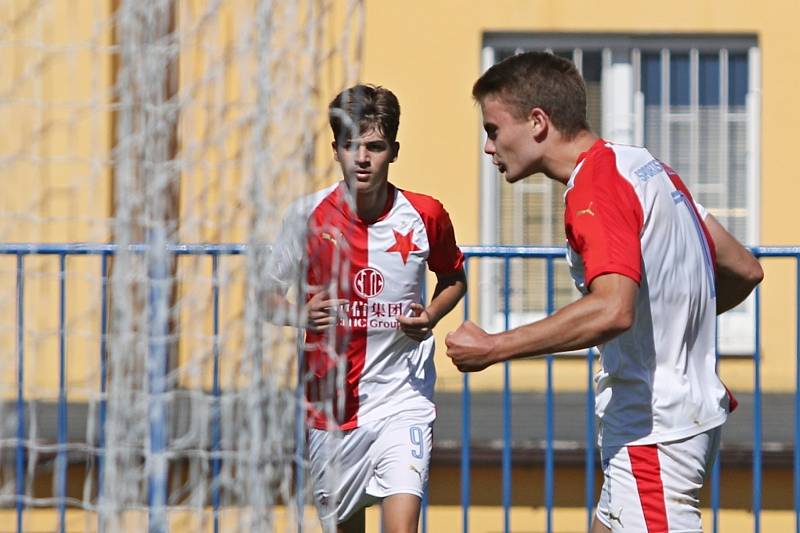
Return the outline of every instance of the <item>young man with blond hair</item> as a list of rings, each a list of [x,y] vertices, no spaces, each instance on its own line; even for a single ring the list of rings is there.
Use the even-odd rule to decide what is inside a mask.
[[[489,69],[474,83],[473,96],[480,106],[487,138],[484,150],[511,183],[540,172],[566,186],[564,218],[571,274],[583,297],[542,320],[491,336],[469,321],[447,336],[448,355],[462,372],[479,371],[497,362],[600,346],[601,368],[596,377],[596,407],[604,481],[591,531],[637,532],[702,531],[698,494],[719,445],[720,429],[736,402],[716,375],[716,315],[740,304],[764,276],[759,264],[692,196],[676,172],[643,148],[609,143],[591,132],[586,121],[586,88],[573,63],[551,54],[532,52],[512,56]]]

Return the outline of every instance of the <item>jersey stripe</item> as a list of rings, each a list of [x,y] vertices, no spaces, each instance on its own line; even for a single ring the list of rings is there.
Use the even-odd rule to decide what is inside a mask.
[[[345,414],[344,419],[346,423],[343,428],[358,427],[359,397],[359,385],[364,369],[367,352],[367,324],[365,319],[362,324],[350,328],[342,334],[346,336],[347,348],[347,361]],[[350,275],[351,284],[359,271],[369,266],[369,238],[367,225],[355,224],[350,227],[352,233],[348,241],[350,245]],[[368,301],[351,287],[341,287],[339,298],[350,298],[351,305],[361,304],[363,309],[367,309]]]
[[[643,445],[641,446],[628,446],[627,450],[629,455],[633,474],[635,480],[648,533],[668,533],[668,523],[664,496],[663,483],[661,479],[657,445]]]

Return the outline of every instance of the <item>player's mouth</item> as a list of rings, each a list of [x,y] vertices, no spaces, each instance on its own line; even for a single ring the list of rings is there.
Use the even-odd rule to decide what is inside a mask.
[[[373,173],[369,170],[365,169],[357,169],[354,174],[355,174],[356,179],[359,181],[368,181],[372,174]]]

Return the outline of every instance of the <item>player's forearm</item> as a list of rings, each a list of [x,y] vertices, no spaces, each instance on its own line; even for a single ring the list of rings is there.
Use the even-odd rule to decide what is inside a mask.
[[[465,276],[461,273],[450,277],[439,279],[434,290],[433,296],[426,310],[432,322],[432,328],[457,305],[466,292],[467,288],[467,284]]]
[[[760,264],[757,259],[728,232],[712,215],[708,215],[705,220],[706,226],[715,245],[716,253],[716,305],[717,315],[735,307],[747,297],[763,278],[764,274]]]
[[[763,278],[763,271],[757,261],[754,259],[745,272],[732,272],[721,269],[718,270],[716,278],[716,311],[718,315],[723,313],[737,306],[745,300]]]
[[[261,301],[263,306],[263,310],[266,320],[276,325],[298,327],[298,310],[296,305],[288,300],[285,296],[276,292],[268,292],[262,295]]]
[[[545,319],[495,335],[497,362],[518,358],[544,355],[588,348],[607,342],[630,328],[633,322],[633,315],[626,309],[609,304],[606,300],[591,294],[566,306]]]

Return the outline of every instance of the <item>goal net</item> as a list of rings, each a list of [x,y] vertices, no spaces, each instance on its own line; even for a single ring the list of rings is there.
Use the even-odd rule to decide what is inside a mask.
[[[310,501],[303,442],[303,374],[298,372],[298,331],[265,322],[261,295],[269,246],[280,229],[282,216],[289,203],[337,179],[330,153],[326,103],[342,89],[358,81],[364,0],[16,0],[0,6],[0,172],[0,351],[0,521],[12,531],[291,531],[319,529]]]

